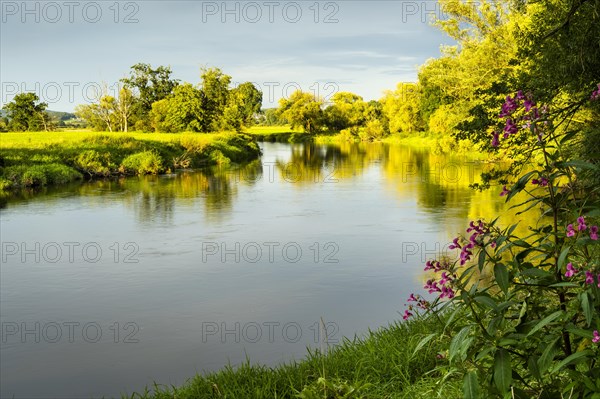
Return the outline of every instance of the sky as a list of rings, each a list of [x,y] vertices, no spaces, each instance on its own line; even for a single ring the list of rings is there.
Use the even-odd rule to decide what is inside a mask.
[[[140,62],[171,67],[174,79],[199,84],[201,67],[218,67],[231,76],[233,85],[250,81],[263,91],[263,107],[274,107],[280,98],[289,96],[296,89],[312,92],[327,99],[340,90],[360,94],[366,100],[377,99],[400,82],[416,81],[418,66],[430,58],[439,56],[440,45],[453,43],[428,21],[434,15],[443,17],[435,1],[181,1],[12,1],[0,0],[0,58],[1,106],[10,101],[18,92],[36,92],[51,110],[72,112],[77,105],[93,102],[103,89],[116,95],[119,79],[128,76],[131,66]]]

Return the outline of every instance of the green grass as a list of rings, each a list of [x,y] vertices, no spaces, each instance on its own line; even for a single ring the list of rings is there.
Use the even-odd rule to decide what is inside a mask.
[[[257,159],[261,154],[253,136],[229,132],[210,134],[184,133],[173,134],[163,133],[117,133],[82,131],[68,131],[66,132],[25,132],[0,134],[0,190],[8,190],[16,188],[42,186],[65,183],[84,178],[108,177],[116,175],[157,174],[183,168],[192,168],[219,164],[238,163]]]
[[[340,391],[362,388],[348,398],[462,398],[462,377],[450,374],[444,376],[430,370],[448,361],[437,358],[450,341],[450,332],[430,341],[419,351],[414,353],[418,343],[433,331],[439,330],[439,322],[431,318],[422,320],[417,319],[406,323],[397,323],[370,333],[365,337],[347,341],[332,349],[325,355],[309,350],[307,357],[301,361],[285,364],[272,368],[259,365],[252,365],[249,361],[237,367],[227,367],[218,372],[205,375],[197,375],[180,387],[168,387],[157,384],[145,392],[132,394],[131,398],[157,399],[176,398],[181,399],[204,398],[294,398],[304,390],[303,398],[342,398],[341,394],[335,395],[332,390],[324,391],[322,378],[332,386],[337,385]]]
[[[258,141],[267,142],[279,142],[284,143],[305,142],[313,140],[313,136],[298,129],[293,129],[288,125],[283,126],[254,126],[245,130],[245,133],[255,137]]]

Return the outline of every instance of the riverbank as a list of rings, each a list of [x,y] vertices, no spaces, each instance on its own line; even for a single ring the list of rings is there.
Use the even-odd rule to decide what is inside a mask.
[[[43,186],[68,183],[76,180],[117,176],[169,173],[174,170],[249,161],[259,158],[260,150],[254,137],[243,134],[230,133],[206,134],[184,133],[175,134],[157,133],[117,133],[81,131],[41,132],[7,133],[0,134],[0,189],[5,191],[17,188]]]
[[[454,138],[447,136],[442,136],[427,132],[416,132],[411,134],[401,133],[392,134],[376,141],[391,144],[398,144],[416,147],[430,148],[436,154],[468,154],[478,153],[473,144],[470,140],[461,140],[457,142]],[[330,144],[339,144],[347,142],[362,142],[358,137],[342,133],[332,133],[313,135],[292,129],[288,126],[256,126],[247,130],[246,133],[255,137],[257,141],[266,142],[297,143],[295,142],[312,142],[323,145]]]
[[[453,334],[449,329],[434,339],[429,340],[417,351],[420,342],[433,332],[441,330],[439,321],[431,317],[427,319],[417,319],[402,323],[397,323],[370,333],[366,337],[344,342],[322,355],[317,351],[309,351],[306,359],[272,368],[247,363],[236,368],[227,367],[218,372],[205,375],[197,375],[180,387],[166,387],[159,384],[144,392],[126,396],[135,398],[156,399],[176,398],[181,399],[224,398],[292,398],[297,397],[309,399],[366,398],[428,398],[433,397],[462,398],[462,380],[459,376],[443,375],[433,369],[447,363],[445,351]]]

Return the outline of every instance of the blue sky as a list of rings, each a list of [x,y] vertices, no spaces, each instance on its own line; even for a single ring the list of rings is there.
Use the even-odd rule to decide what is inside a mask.
[[[232,77],[234,82],[253,81],[263,92],[263,106],[275,106],[278,100],[299,88],[327,97],[337,91],[353,91],[368,100],[380,98],[384,90],[393,89],[398,82],[415,80],[418,66],[429,58],[438,56],[440,44],[451,44],[450,40],[427,22],[432,13],[439,14],[438,6],[432,1],[169,1],[1,1],[0,56],[1,104],[9,102],[17,91],[35,91],[53,110],[72,111],[77,104],[93,101],[99,88],[105,85],[111,93],[120,79],[128,74],[130,66],[138,62],[171,66],[175,78],[198,84],[201,66],[217,66]]]

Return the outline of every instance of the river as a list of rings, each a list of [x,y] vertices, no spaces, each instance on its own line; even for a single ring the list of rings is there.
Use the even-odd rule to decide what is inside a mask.
[[[467,186],[477,180],[483,165],[464,156],[436,155],[426,149],[376,143],[333,146],[264,143],[262,160],[243,166],[62,186],[34,193],[26,192],[3,199],[0,220],[2,247],[0,295],[2,397],[27,398],[112,396],[139,391],[149,384],[180,384],[196,373],[246,361],[271,365],[305,356],[307,346],[322,348],[399,320],[409,293],[422,293],[424,262],[444,250],[444,246],[473,219],[503,211],[503,200],[495,189],[480,194]]]

